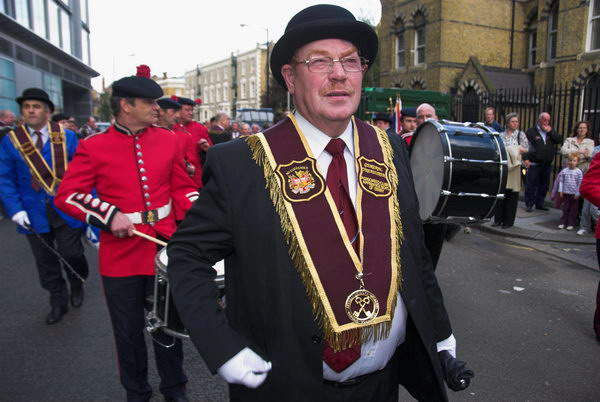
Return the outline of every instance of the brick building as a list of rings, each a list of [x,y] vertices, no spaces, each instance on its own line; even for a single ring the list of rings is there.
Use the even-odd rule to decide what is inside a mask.
[[[484,93],[506,89],[538,86],[546,88],[566,82],[581,86],[600,85],[600,0],[382,0],[382,17],[379,28],[380,36],[381,85],[385,87],[397,87],[434,90],[462,95],[474,94],[480,96]]]

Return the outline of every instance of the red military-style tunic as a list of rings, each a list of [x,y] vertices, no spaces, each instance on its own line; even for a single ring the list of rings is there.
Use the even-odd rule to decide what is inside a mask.
[[[185,170],[176,135],[167,129],[151,126],[135,134],[117,123],[104,132],[92,135],[81,142],[58,190],[55,200],[57,207],[76,218],[107,230],[101,232],[99,256],[100,273],[105,276],[118,277],[137,275],[153,275],[156,244],[136,236],[128,238],[116,238],[109,230],[111,221],[117,211],[127,214],[136,213],[148,222],[159,218],[156,222],[135,224],[136,230],[154,236],[160,235],[168,239],[176,229],[173,207],[186,212],[198,195],[197,188]]]
[[[192,137],[195,152],[198,156],[198,166],[201,166],[200,159],[200,155],[201,149],[198,143],[201,139],[206,139],[211,147],[213,143],[208,133],[208,129],[203,125],[195,121],[191,121],[186,124],[182,126],[189,132]],[[194,177],[194,181],[198,186],[198,188],[202,187],[201,169],[197,169]]]
[[[193,141],[190,133],[180,124],[174,124],[172,131],[177,135],[179,151],[182,156],[183,154],[184,164],[191,164],[194,168],[194,173],[191,177],[197,186],[196,178],[200,177],[200,184],[197,188],[202,188],[202,183],[201,179],[202,173],[202,168],[200,162],[200,158],[199,154],[196,150],[197,148]],[[175,221],[182,221],[187,211],[180,208],[176,205],[174,205]]]

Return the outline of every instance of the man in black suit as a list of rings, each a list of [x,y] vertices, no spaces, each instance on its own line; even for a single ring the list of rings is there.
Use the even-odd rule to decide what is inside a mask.
[[[534,204],[537,209],[546,211],[549,209],[544,206],[544,201],[548,188],[551,171],[551,166],[554,159],[556,146],[562,143],[562,136],[556,133],[550,125],[551,117],[549,113],[544,112],[539,115],[537,124],[526,131],[526,135],[530,145],[529,152],[522,156],[528,169],[527,172],[524,195],[526,207],[526,212],[532,212]]]
[[[263,133],[211,148],[204,171],[205,187],[168,245],[169,278],[175,303],[193,342],[212,372],[218,372],[230,385],[230,400],[257,401],[397,401],[399,382],[419,400],[447,400],[443,379],[462,363],[452,357],[456,346],[440,290],[423,242],[423,234],[405,142],[397,135],[390,137],[382,131],[351,117],[359,105],[363,75],[377,56],[378,40],[375,32],[342,7],[318,4],[301,11],[290,21],[282,38],[274,46],[270,62],[274,78],[292,94],[297,111]],[[225,258],[227,309],[218,305],[213,263]],[[451,383],[461,389],[468,385],[468,375]]]

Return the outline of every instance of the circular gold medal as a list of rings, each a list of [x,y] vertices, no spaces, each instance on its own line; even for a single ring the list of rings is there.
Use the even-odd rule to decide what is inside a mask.
[[[377,317],[379,312],[379,303],[377,297],[369,291],[364,289],[360,289],[351,293],[346,299],[345,308],[348,317],[355,323],[363,324],[371,321]]]

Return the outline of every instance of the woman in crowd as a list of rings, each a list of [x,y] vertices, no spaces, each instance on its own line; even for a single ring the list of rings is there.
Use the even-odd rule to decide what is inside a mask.
[[[560,151],[563,156],[564,163],[563,164],[566,168],[566,162],[570,154],[575,153],[579,153],[579,162],[577,167],[585,174],[589,166],[591,160],[594,147],[594,142],[591,138],[591,129],[589,121],[578,121],[575,125],[570,136],[564,142]]]
[[[518,195],[521,188],[521,169],[522,155],[528,152],[529,148],[529,143],[524,132],[519,130],[519,116],[515,113],[509,113],[506,117],[506,129],[500,135],[504,142],[506,148],[508,159],[508,170],[507,187],[504,200],[500,200],[495,213],[493,226],[500,226],[505,229],[513,226],[515,220],[518,201]]]

